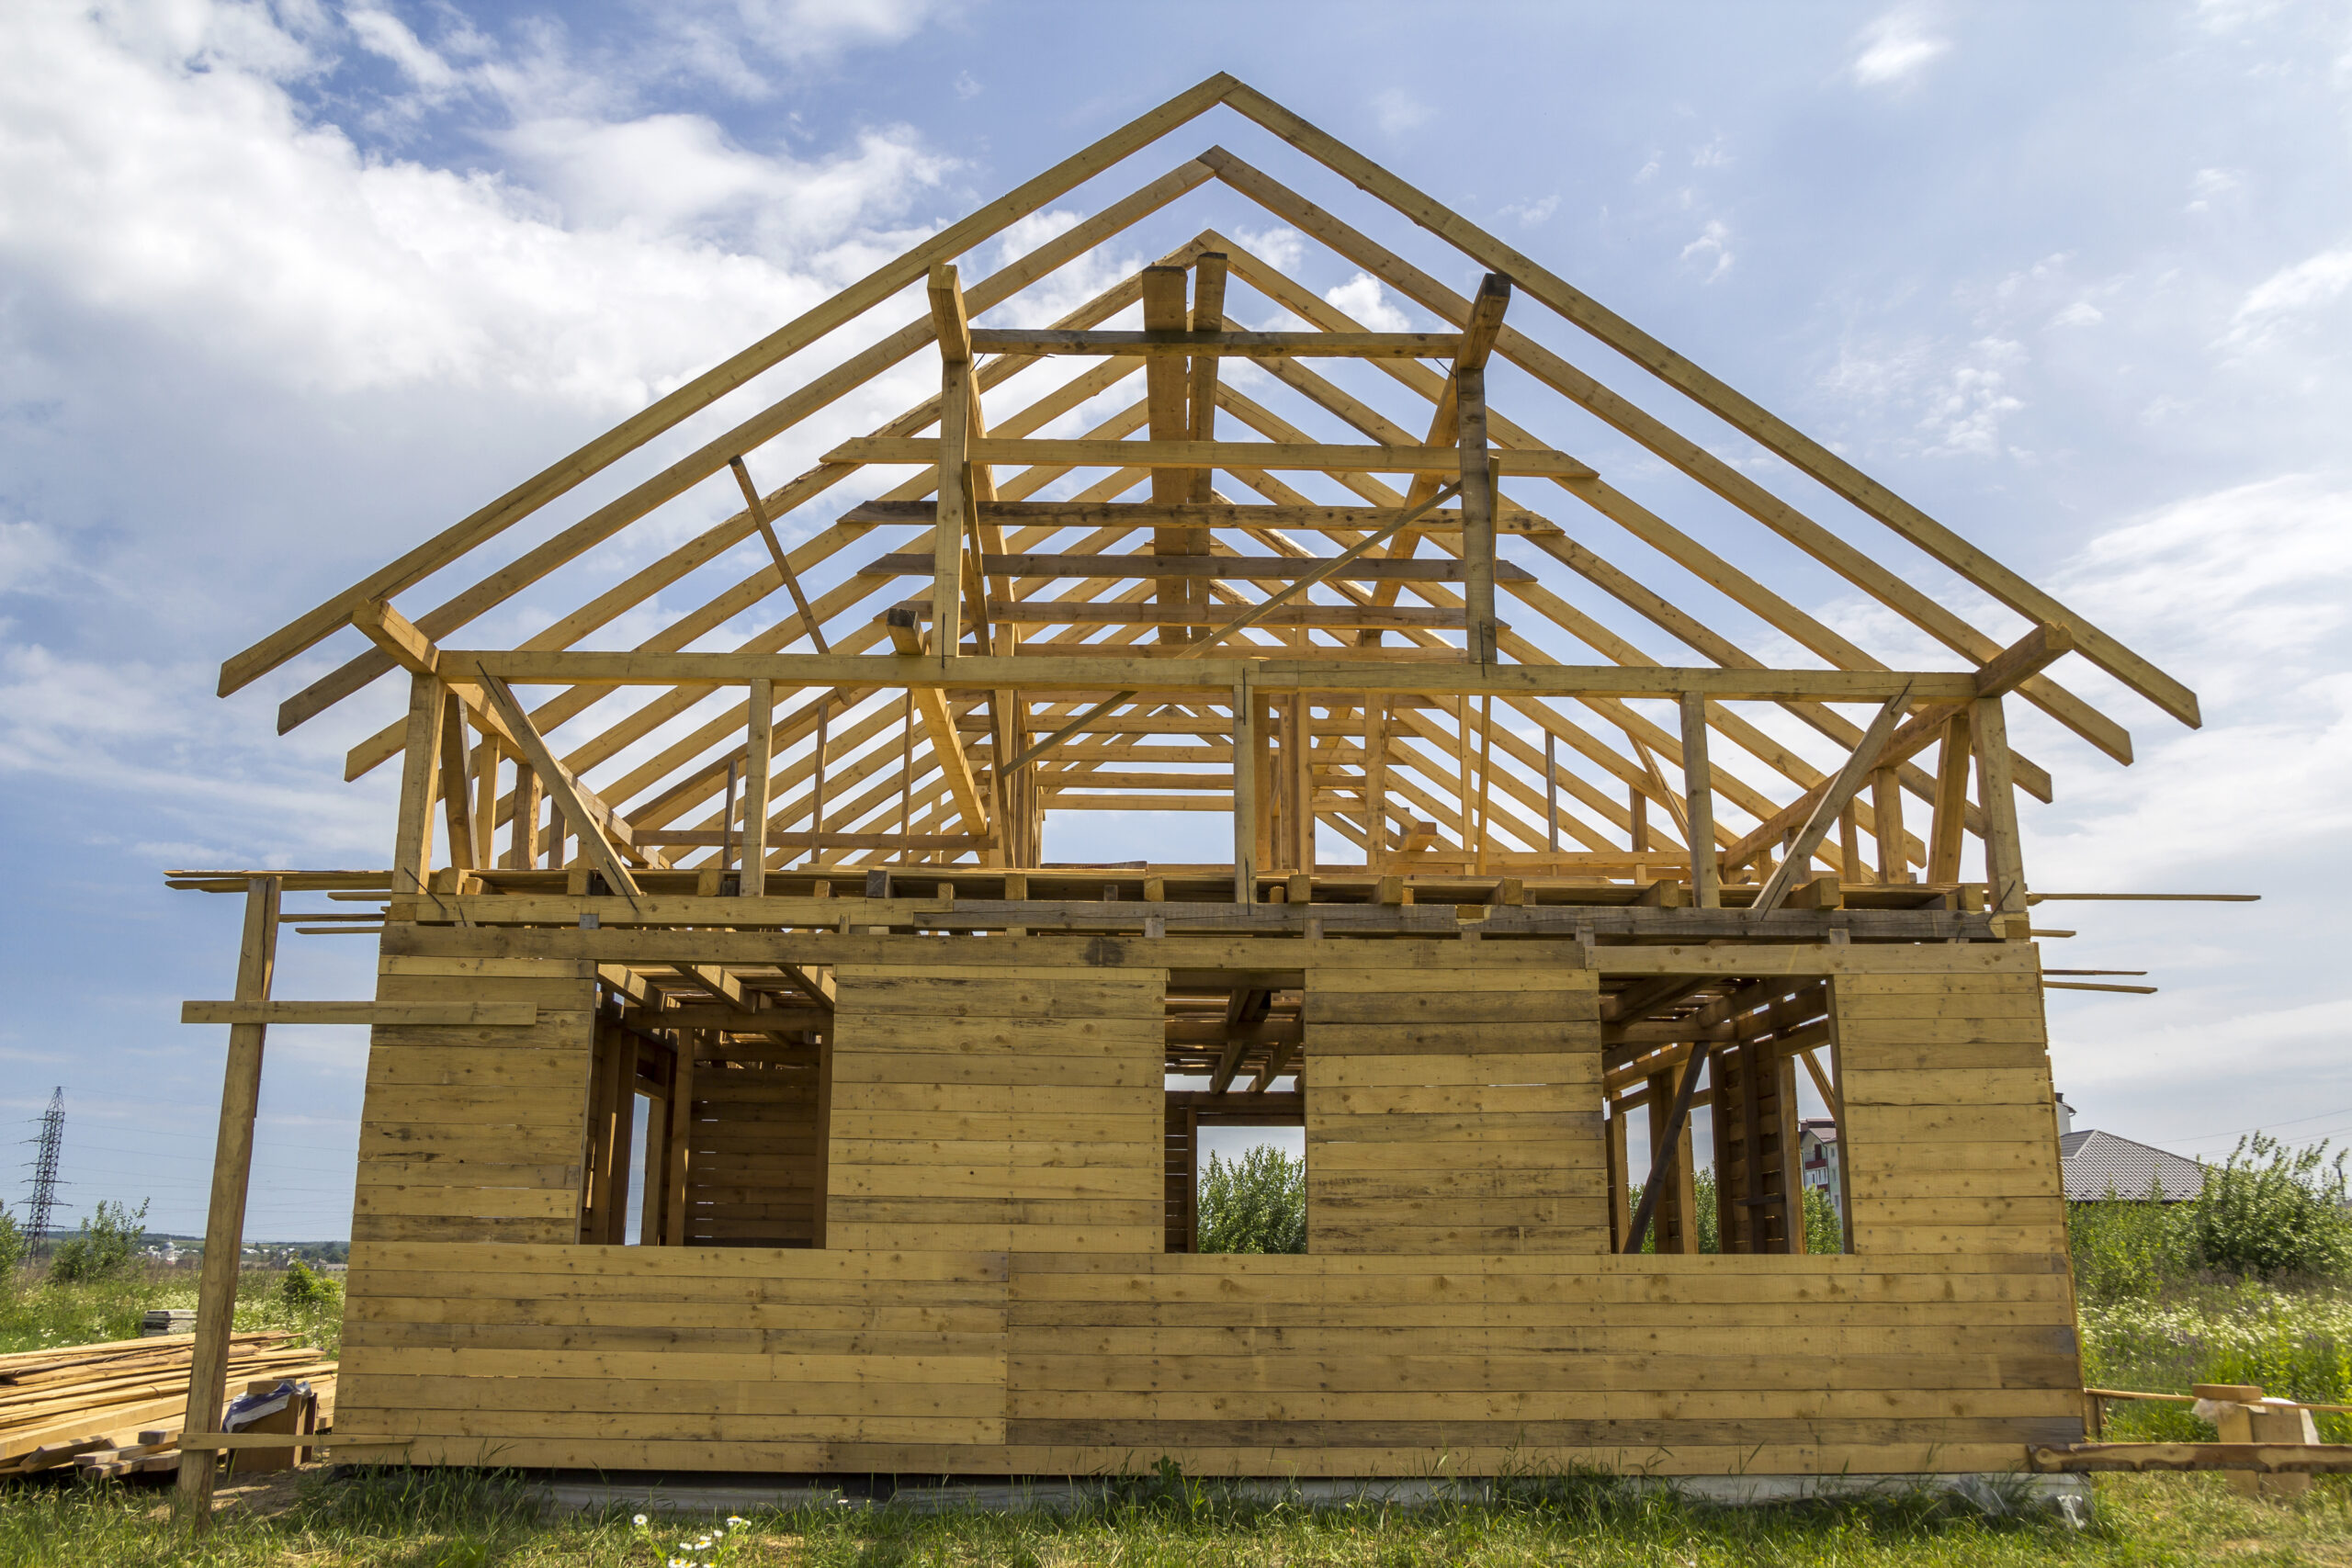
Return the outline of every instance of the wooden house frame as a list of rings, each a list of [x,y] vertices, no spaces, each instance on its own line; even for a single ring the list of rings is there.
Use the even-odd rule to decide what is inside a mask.
[[[1474,224],[1229,76],[1217,75],[977,211],[226,662],[227,696],[335,637],[347,646],[280,709],[287,728],[391,677],[408,711],[351,751],[349,773],[401,769],[388,871],[174,873],[175,885],[248,895],[237,995],[188,1016],[233,1025],[209,1260],[234,1256],[265,1027],[290,1020],[371,1023],[335,1454],[391,1461],[650,1470],[1077,1474],[1174,1459],[1194,1473],[1393,1476],[1589,1464],[1659,1473],[2003,1471],[2084,1429],[2042,1009],[2014,802],[2052,781],[2007,740],[2013,699],[2127,763],[2130,735],[2048,668],[2070,651],[2189,726],[2194,694],[1916,507]],[[1894,669],[1487,400],[1489,367],[1603,423],[1951,651],[1944,669]],[[1373,332],[1234,238],[1208,231],[1041,329],[978,324],[1066,265],[1214,180],[1448,323],[1441,333]],[[1468,298],[1221,148],[1187,160],[975,282],[957,271],[977,246],[1222,104],[1449,244],[1487,276]],[[1573,325],[2022,617],[1997,637],[1531,334]],[[1203,1256],[1193,1249],[1198,1129],[1234,1120],[1304,1126],[1310,1207],[1305,1256]],[[321,892],[381,944],[373,1002],[272,1000],[281,897]],[[1228,812],[1231,863],[1046,864],[1048,812]],[[938,393],[779,484],[763,447],[902,363],[937,365]],[[1837,1117],[1849,1220],[1838,1253],[1813,1253],[1791,1193],[1801,1099]],[[469,626],[635,529],[635,549],[514,647],[463,639]],[[1690,608],[1720,596],[1807,651],[1804,668],[1771,667]],[[680,543],[646,543],[643,525],[700,485],[732,487],[741,506]],[[1645,619],[1690,658],[1662,663],[1580,603]],[[1602,553],[1621,528],[1681,576],[1658,588]],[[729,423],[656,467],[648,446],[718,404]],[[1695,1173],[1715,1170],[1721,1251],[1702,1252]],[[1307,330],[1237,331],[1243,289]],[[872,468],[860,502],[812,529],[803,513]],[[1076,436],[1039,434],[1115,391],[1133,398]],[[607,472],[613,493],[571,521],[558,503]],[[831,367],[794,383],[787,360],[831,343]],[[227,1283],[208,1279],[206,1334],[224,1331]]]

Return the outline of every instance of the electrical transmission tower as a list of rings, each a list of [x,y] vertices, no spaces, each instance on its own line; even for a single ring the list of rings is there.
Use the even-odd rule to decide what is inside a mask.
[[[31,1194],[28,1204],[28,1237],[36,1246],[48,1235],[58,1184],[57,1175],[64,1121],[61,1085],[56,1087],[41,1121],[32,1168]]]

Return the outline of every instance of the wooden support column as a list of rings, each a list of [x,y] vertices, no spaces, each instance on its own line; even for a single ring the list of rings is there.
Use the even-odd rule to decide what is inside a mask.
[[[1491,807],[1492,728],[1492,695],[1488,693],[1480,697],[1480,715],[1481,718],[1477,805],[1477,832],[1475,874],[1483,876],[1487,871]]]
[[[749,683],[746,763],[744,774],[742,849],[739,889],[742,897],[757,897],[764,895],[764,875],[773,760],[773,724],[775,702],[773,682],[757,678]],[[821,834],[821,821],[816,830]]]
[[[1712,775],[1708,760],[1705,701],[1701,694],[1685,692],[1680,697],[1680,723],[1685,780],[1685,829],[1690,853],[1693,900],[1697,908],[1720,908],[1720,868],[1714,842]]]
[[[1288,698],[1283,755],[1289,870],[1308,873],[1314,869],[1315,825],[1311,761],[1311,710],[1309,694],[1298,693]]]
[[[1872,773],[1872,834],[1878,850],[1878,881],[1890,885],[1907,883],[1910,879],[1904,819],[1903,787],[1895,768],[1881,768]]]
[[[1464,367],[1456,372],[1458,442],[1461,457],[1461,497],[1467,658],[1482,667],[1498,662],[1495,593],[1494,483],[1487,435],[1483,368]]]
[[[400,791],[391,883],[394,893],[422,892],[429,881],[435,838],[432,813],[439,784],[444,739],[443,711],[447,688],[435,675],[412,675],[412,698],[405,739],[405,756]]]
[[[518,755],[510,828],[510,846],[505,864],[512,869],[535,869],[538,866],[541,848],[540,818],[543,808],[543,790],[535,770]]]
[[[442,733],[440,746],[440,785],[448,840],[448,857],[451,866],[468,871],[479,868],[474,853],[476,840],[471,818],[472,794],[467,773],[468,750],[463,705],[454,693],[446,690],[442,702]]]
[[[1627,1111],[1614,1107],[1607,1122],[1607,1156],[1609,1187],[1610,1251],[1622,1254],[1631,1221],[1630,1180],[1628,1166]]]
[[[1697,1253],[1698,1246],[1695,1197],[1695,1161],[1691,1129],[1687,1116],[1679,1127],[1669,1131],[1668,1115],[1676,1084],[1670,1068],[1648,1076],[1649,1136],[1662,1187],[1656,1211],[1656,1252],[1662,1254]],[[1657,1161],[1655,1152],[1663,1142],[1673,1144],[1668,1160]]]
[[[1223,332],[1228,259],[1224,253],[1204,253],[1195,259],[1191,327],[1195,332]],[[1200,355],[1191,360],[1187,431],[1189,439],[1201,442],[1213,441],[1220,355]],[[1185,579],[1187,613],[1196,619],[1205,620],[1212,604],[1210,581],[1204,579]],[[1213,534],[1205,525],[1182,530],[1185,554],[1205,556],[1213,552]],[[1205,504],[1213,501],[1214,469],[1203,468],[1189,471],[1193,483],[1188,500]],[[1188,629],[1185,635],[1193,639],[1204,635],[1200,629]]]
[[[1150,440],[1183,440],[1188,433],[1188,367],[1185,359],[1170,355],[1151,355],[1146,362],[1146,409]],[[1189,270],[1178,265],[1144,267],[1139,283],[1146,332],[1182,333],[1186,324]],[[1170,618],[1158,625],[1154,637],[1161,643],[1189,643],[1199,632],[1187,624],[1196,597],[1205,593],[1206,583],[1195,586],[1190,579],[1162,578],[1154,584],[1154,601]],[[1153,468],[1150,477],[1150,499],[1157,505],[1173,505],[1191,500],[1203,470]],[[1162,556],[1192,555],[1194,530],[1179,525],[1154,528],[1153,554]]]
[[[1948,884],[1959,881],[1964,836],[1968,782],[1972,750],[1970,711],[1965,706],[1954,712],[1946,724],[1939,754],[1929,838],[1927,879],[1930,884]]]
[[[668,1111],[679,1080],[679,1050],[673,1047],[661,1053],[666,1059],[666,1070],[661,1075],[664,1091],[657,1103],[649,1102],[645,1133],[644,1183],[639,1198],[640,1246],[660,1246],[668,1206],[666,1175],[670,1166],[671,1119]],[[641,1040],[638,1045],[641,1062],[644,1053],[660,1049]]]
[[[2002,697],[1993,696],[1975,700],[1972,726],[1978,773],[1978,790],[1987,866],[1989,912],[1997,915],[2023,916],[2028,910],[2017,815],[2011,756],[2007,740]]]
[[[1809,1250],[1799,1146],[1801,1123],[1795,1081],[1796,1065],[1792,1056],[1775,1051],[1776,1085],[1778,1183],[1783,1201],[1783,1252],[1800,1256]]]
[[[667,1116],[663,1183],[665,1208],[661,1238],[662,1246],[686,1245],[687,1186],[691,1171],[691,1144],[694,1122],[692,1110],[697,1063],[707,1036],[702,1030],[679,1031],[677,1055]]]
[[[474,748],[472,768],[475,800],[471,818],[475,840],[475,865],[485,869],[498,864],[494,834],[496,810],[499,799],[499,773],[502,757],[498,738],[485,733]]]
[[[1387,820],[1385,807],[1387,731],[1387,694],[1369,693],[1365,696],[1365,750],[1364,765],[1368,867],[1377,871],[1387,864]]]
[[[1256,897],[1259,829],[1258,747],[1256,716],[1257,695],[1246,676],[1233,686],[1233,717],[1234,896],[1237,903],[1254,904]]]
[[[189,1432],[218,1432],[222,1415],[266,1025],[256,1023],[231,1025],[208,1212],[186,1422]],[[282,886],[277,877],[258,877],[249,881],[234,998],[240,1001],[266,1001],[271,995]],[[187,1450],[179,1458],[178,1506],[198,1529],[209,1528],[218,1454],[209,1450]]]
[[[936,655],[943,662],[956,656],[961,637],[962,611],[960,603],[968,449],[973,366],[964,301],[955,265],[942,262],[932,269],[929,288],[934,325],[938,332],[943,365],[934,526],[932,636]]]

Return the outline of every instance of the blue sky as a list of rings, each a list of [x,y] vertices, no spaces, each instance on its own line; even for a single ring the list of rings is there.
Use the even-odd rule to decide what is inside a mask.
[[[0,1025],[0,1129],[29,1125],[53,1083],[67,1089],[69,1199],[151,1198],[159,1225],[199,1225],[221,1032],[178,1026],[177,1000],[228,989],[238,923],[232,901],[163,891],[165,865],[381,865],[389,852],[389,777],[341,784],[342,751],[392,716],[399,694],[379,689],[281,739],[276,702],[328,666],[330,649],[224,703],[211,696],[218,660],[944,223],[1206,74],[1227,69],[1496,231],[2062,595],[2200,691],[2207,725],[2192,734],[2078,665],[2065,678],[2132,725],[2140,761],[2120,770],[2045,722],[2018,724],[2060,788],[2025,821],[2037,887],[2256,891],[2260,906],[2044,906],[2053,964],[2152,969],[2158,997],[2053,997],[2057,1076],[2087,1123],[2207,1154],[2256,1124],[2306,1136],[2352,1130],[2352,1080],[2337,991],[2346,864],[2352,396],[2352,9],[2342,5],[1192,6],[1178,17],[1120,6],[777,0],[546,6],[17,3],[0,20],[0,851],[12,889],[0,938],[14,1004]],[[342,1234],[364,1045],[353,1031],[274,1033],[251,1229],[275,1237]],[[1597,425],[1563,419],[1558,437],[1657,509],[1883,656],[1950,657]],[[1744,441],[1555,321],[1538,334],[1993,628],[2016,623]],[[1223,110],[1055,206],[1079,215],[1218,142],[1462,283],[1473,269]],[[1371,321],[1423,319],[1215,186],[1077,272],[1099,280],[1214,223]],[[284,995],[368,995],[368,942],[290,939]],[[1758,651],[1802,656],[1731,616]]]

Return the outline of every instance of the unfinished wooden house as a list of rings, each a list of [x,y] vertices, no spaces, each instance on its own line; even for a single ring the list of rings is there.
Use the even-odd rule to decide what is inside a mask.
[[[179,884],[249,895],[238,995],[189,1014],[234,1024],[220,1226],[241,1201],[240,1092],[272,1020],[371,1022],[336,1457],[633,1470],[1080,1474],[1175,1460],[1194,1474],[1396,1476],[1581,1465],[1663,1473],[2002,1471],[2084,1430],[2041,993],[2014,801],[2053,787],[2007,728],[2131,760],[2123,724],[2060,682],[2070,652],[2174,720],[2199,722],[2194,694],[1957,534],[1495,237],[1231,77],[1216,76],[978,210],[227,661],[224,695],[304,659],[282,728],[356,700],[390,720],[350,750],[348,773],[399,772],[385,872],[175,873]],[[1194,1168],[1204,1127],[1303,1127],[1309,1243],[1303,1256],[1197,1252]],[[269,1000],[274,933],[303,920],[379,942],[377,998],[345,1005]],[[1212,189],[1292,235],[1277,248],[1206,228],[1078,303],[1064,269]],[[1331,209],[1218,147],[1134,174],[1128,162],[1220,106],[1262,129]],[[1800,605],[1822,568],[1946,655],[1895,668]],[[1319,246],[1434,326],[1374,331],[1294,276]],[[1845,1225],[1808,1229],[1795,1149],[1801,1117],[1835,1119]],[[1050,239],[998,260],[997,236],[1053,204]],[[857,434],[847,411],[899,388],[914,406]],[[1650,470],[1621,490],[1576,447]],[[1638,402],[1571,360],[1589,342]],[[1781,468],[1719,457],[1738,440]]]

